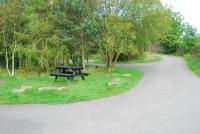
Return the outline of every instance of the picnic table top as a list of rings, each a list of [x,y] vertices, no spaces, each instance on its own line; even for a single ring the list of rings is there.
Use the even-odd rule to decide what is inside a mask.
[[[56,69],[83,69],[83,67],[73,66],[57,66]]]

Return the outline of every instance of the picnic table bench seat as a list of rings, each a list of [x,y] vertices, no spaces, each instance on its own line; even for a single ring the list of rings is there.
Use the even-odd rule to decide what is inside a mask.
[[[54,72],[49,75],[54,76],[55,76],[55,81],[57,81],[57,78],[60,77],[65,77],[70,80],[74,80],[73,79],[75,75],[72,73],[62,73],[58,72]]]
[[[57,81],[58,77],[65,77],[69,80],[73,80],[75,76],[79,76],[83,79],[81,80],[85,80],[85,76],[88,76],[90,74],[88,73],[79,72],[75,71],[77,72],[65,71],[61,71],[63,72],[54,72],[49,75],[54,76],[55,76],[55,81]]]

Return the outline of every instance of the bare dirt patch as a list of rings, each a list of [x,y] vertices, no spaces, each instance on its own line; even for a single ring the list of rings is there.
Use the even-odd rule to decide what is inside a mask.
[[[3,84],[5,82],[2,80],[0,80],[0,84]]]

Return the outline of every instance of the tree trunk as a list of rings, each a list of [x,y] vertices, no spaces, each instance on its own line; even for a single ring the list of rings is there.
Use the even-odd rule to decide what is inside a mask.
[[[12,55],[12,69],[11,76],[13,77],[15,73],[15,52],[13,50]],[[15,49],[15,48],[14,47],[14,49]]]
[[[15,38],[14,43],[14,47],[12,53],[12,69],[11,76],[13,77],[15,74],[15,55],[17,43]],[[14,35],[15,37],[15,34]]]
[[[11,73],[9,69],[9,65],[8,54],[7,48],[5,48],[5,55],[6,67],[7,71],[9,75],[10,77],[11,75]]]
[[[151,53],[151,45],[149,45],[149,53]]]
[[[112,67],[113,67],[112,63],[112,59],[113,58],[109,57],[107,63],[107,69],[110,73],[112,71]]]
[[[6,65],[6,69],[8,73],[9,76],[11,76],[11,74],[9,68],[9,64],[8,53],[7,46],[6,39],[4,31],[3,32],[4,41],[5,51],[5,57]]]
[[[85,59],[84,55],[85,57],[84,47],[82,45],[81,51],[82,63],[82,67],[84,68],[83,70],[85,73]]]
[[[89,56],[87,55],[86,57],[87,65],[89,65]]]
[[[12,65],[11,76],[13,77],[15,74],[15,55],[17,42],[16,39],[16,19],[14,16],[13,29],[13,37],[14,43],[14,47],[12,51]],[[14,15],[15,15],[15,14],[14,13]]]
[[[116,53],[116,56],[114,57],[114,53],[111,59],[110,59],[109,66],[108,66],[108,71],[110,72],[110,71],[112,71],[112,70],[114,67],[116,65],[118,58],[120,54],[120,52]],[[114,57],[114,58],[113,57]]]
[[[108,53],[104,56],[106,56],[106,65],[107,69],[109,72],[112,71],[113,65],[113,60],[112,62],[113,58],[113,55],[111,51],[110,53]]]
[[[81,48],[81,59],[82,57],[81,61],[82,61],[83,72],[85,72],[85,56],[84,45],[84,41],[82,29],[80,34]]]

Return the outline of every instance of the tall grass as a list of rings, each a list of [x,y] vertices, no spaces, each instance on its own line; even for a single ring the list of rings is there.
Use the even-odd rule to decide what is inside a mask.
[[[199,77],[200,75],[200,59],[193,57],[194,56],[187,55],[186,57],[185,55],[185,60],[191,70],[193,70]]]

